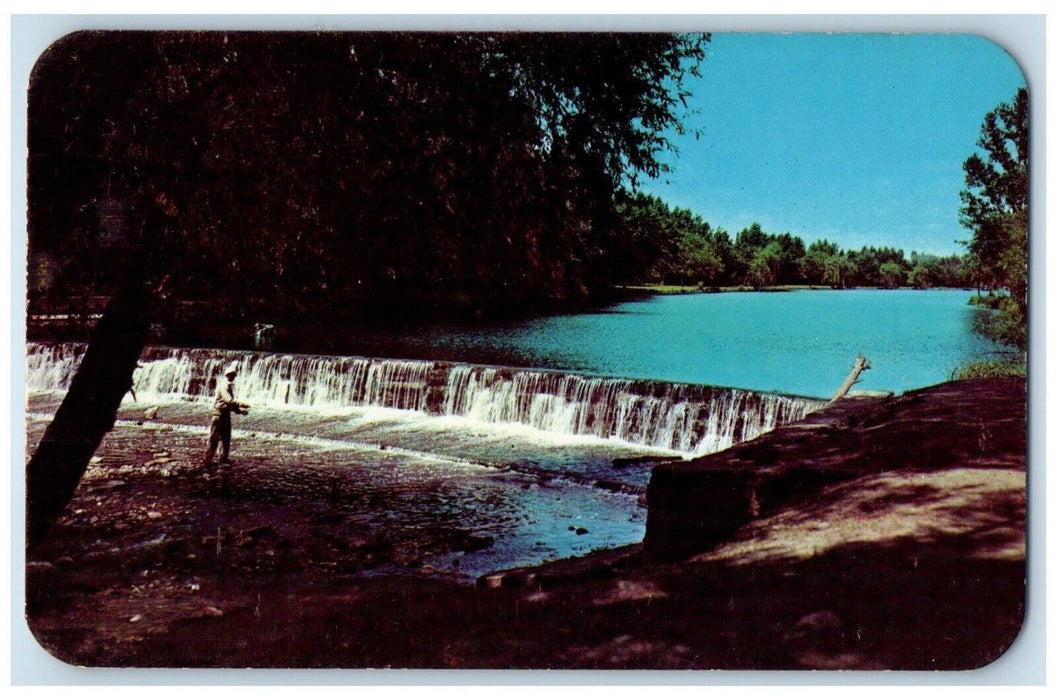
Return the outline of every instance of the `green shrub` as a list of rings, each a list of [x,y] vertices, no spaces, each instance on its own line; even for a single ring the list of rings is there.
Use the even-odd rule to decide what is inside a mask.
[[[967,379],[1007,378],[1011,377],[1026,378],[1027,374],[1026,362],[1011,360],[987,360],[970,363],[954,370],[950,377],[952,381]]]
[[[989,294],[985,295],[979,294],[970,298],[969,304],[972,305],[995,310],[1000,308],[1003,299],[1008,297],[1005,295],[999,295]]]
[[[1027,327],[1025,311],[1012,297],[1005,295],[997,296],[998,301],[994,312],[983,312],[973,320],[974,331],[978,334],[1002,344],[1025,350],[1027,343]]]

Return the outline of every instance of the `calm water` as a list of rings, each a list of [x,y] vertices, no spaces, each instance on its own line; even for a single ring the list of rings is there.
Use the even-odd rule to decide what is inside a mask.
[[[778,293],[733,293],[660,296],[620,304],[601,311],[537,319],[525,322],[469,326],[437,325],[385,332],[335,329],[311,339],[280,336],[276,349],[335,352],[386,357],[409,357],[551,368],[624,377],[707,384],[828,398],[842,382],[859,352],[872,362],[857,388],[900,392],[945,381],[952,370],[967,361],[995,356],[1002,349],[970,332],[973,317],[986,312],[966,304],[973,292],[961,290],[808,290]]]

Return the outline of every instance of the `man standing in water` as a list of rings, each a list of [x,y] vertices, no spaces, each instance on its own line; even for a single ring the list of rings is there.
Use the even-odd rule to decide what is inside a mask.
[[[231,413],[246,414],[250,405],[235,400],[234,393],[234,382],[238,369],[237,363],[233,362],[225,369],[225,380],[218,383],[213,410],[207,451],[202,466],[211,467],[218,443],[221,447],[219,463],[226,464],[230,462],[229,458],[231,434]]]

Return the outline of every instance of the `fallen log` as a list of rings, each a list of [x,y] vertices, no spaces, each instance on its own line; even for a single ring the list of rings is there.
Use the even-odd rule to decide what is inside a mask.
[[[850,373],[832,398],[830,403],[833,403],[843,398],[854,384],[859,381],[859,375],[864,371],[870,368],[869,362],[861,353],[857,358]]]

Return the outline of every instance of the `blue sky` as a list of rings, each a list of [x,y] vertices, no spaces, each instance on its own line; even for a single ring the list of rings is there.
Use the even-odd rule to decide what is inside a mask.
[[[665,157],[673,171],[657,180],[641,183],[640,188],[680,207],[688,208],[732,235],[757,221],[770,233],[790,232],[808,243],[825,237],[848,249],[872,244],[939,254],[960,253],[968,232],[958,224],[959,194],[964,185],[963,162],[975,149],[984,115],[1000,103],[1009,101],[1025,82],[1018,65],[999,45],[972,35],[808,34],[714,34],[707,48],[702,77],[686,84],[694,94],[691,107],[699,111],[684,122],[688,130],[699,129],[701,138],[672,136],[680,154]]]

